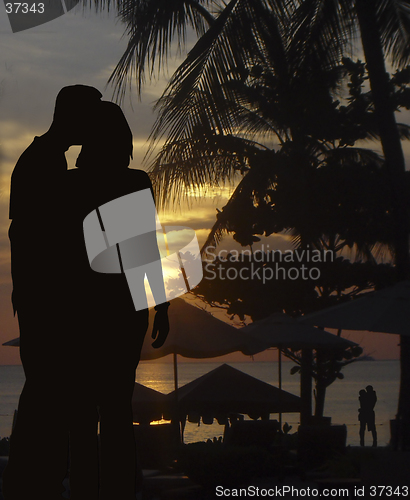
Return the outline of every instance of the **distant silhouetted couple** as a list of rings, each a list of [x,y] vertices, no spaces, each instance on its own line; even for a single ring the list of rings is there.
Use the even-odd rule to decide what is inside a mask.
[[[376,393],[371,385],[367,385],[366,390],[359,390],[359,401],[360,405],[358,418],[360,422],[360,427],[359,431],[360,439],[360,445],[363,446],[366,444],[364,439],[366,427],[367,425],[367,430],[372,433],[373,443],[373,447],[377,447],[377,435],[375,421],[375,415],[374,408],[377,401],[377,397]]]
[[[5,500],[27,500],[31,498],[54,500],[62,498],[63,484],[69,461],[71,500],[134,500],[137,487],[136,458],[131,405],[136,369],[148,323],[148,309],[135,310],[124,274],[100,274],[91,270],[84,242],[83,221],[87,214],[110,201],[136,191],[153,188],[145,171],[128,169],[133,146],[131,130],[120,108],[111,102],[101,101],[101,92],[91,87],[75,85],[61,89],[57,97],[52,125],[44,135],[36,138],[19,159],[12,175],[10,202],[10,231],[13,288],[12,303],[18,317],[20,332],[20,353],[26,377],[12,434],[9,462],[3,475],[3,492]],[[153,330],[154,346],[161,347],[168,333],[168,302],[157,306]],[[65,152],[73,145],[82,145],[75,169],[67,170]]]

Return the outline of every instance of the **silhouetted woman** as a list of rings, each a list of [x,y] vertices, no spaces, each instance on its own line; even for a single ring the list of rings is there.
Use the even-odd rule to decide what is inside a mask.
[[[120,108],[111,102],[102,102],[94,130],[90,131],[89,139],[84,143],[76,164],[77,168],[67,172],[66,192],[67,198],[66,233],[70,272],[68,283],[70,299],[67,317],[71,332],[66,342],[70,356],[70,438],[71,460],[70,480],[72,500],[95,500],[99,489],[99,500],[118,499],[135,500],[136,457],[132,418],[131,400],[134,387],[135,373],[148,323],[148,309],[135,310],[124,274],[104,274],[95,272],[90,268],[83,236],[83,220],[91,212],[107,202],[134,192],[152,188],[148,175],[143,171],[128,168],[132,154],[132,133]],[[154,347],[162,345],[169,330],[167,313],[168,303],[158,305],[154,328],[159,333]],[[100,466],[98,466],[97,426],[100,421]],[[153,257],[159,260],[159,253]]]

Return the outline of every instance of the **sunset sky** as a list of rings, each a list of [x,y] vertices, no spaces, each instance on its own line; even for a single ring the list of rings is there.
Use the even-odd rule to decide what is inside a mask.
[[[123,26],[115,20],[114,14],[98,14],[78,8],[51,22],[13,35],[6,15],[4,3],[0,2],[0,65],[1,69],[0,88],[0,344],[18,336],[17,320],[13,317],[10,299],[11,289],[9,242],[7,232],[9,224],[8,215],[8,206],[10,175],[19,156],[30,143],[35,135],[41,135],[46,132],[51,122],[55,98],[59,90],[64,86],[80,83],[97,87],[103,94],[103,99],[112,100],[112,89],[105,84],[126,46],[126,38],[122,39]],[[152,111],[153,104],[163,90],[166,79],[165,75],[155,82],[146,85],[140,102],[135,94],[127,94],[123,108],[134,135],[134,159],[131,167],[140,168],[147,145],[146,141],[155,117]],[[231,190],[227,187],[210,192],[208,197],[196,202],[187,210],[162,215],[161,222],[175,225],[180,224],[194,229],[201,245],[215,220],[216,207],[223,208]],[[393,335],[359,333],[355,334],[346,332],[346,336],[364,346],[367,353],[377,358],[385,359],[398,358],[398,337]],[[18,348],[0,347],[0,364],[20,364]],[[69,167],[73,167],[79,148],[71,148],[68,154]],[[282,238],[276,238],[274,245],[285,245],[286,241]],[[255,359],[272,359],[272,353],[268,353]],[[408,160],[410,157],[410,148],[406,143],[405,152]],[[228,238],[224,244],[228,248],[235,248]],[[170,65],[170,70],[178,64],[175,60]],[[410,118],[404,115],[401,120]],[[46,223],[46,219],[38,223]]]

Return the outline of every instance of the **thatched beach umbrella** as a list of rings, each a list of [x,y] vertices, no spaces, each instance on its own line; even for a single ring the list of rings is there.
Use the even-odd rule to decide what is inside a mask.
[[[303,324],[296,319],[289,316],[283,313],[274,313],[268,317],[250,324],[240,329],[240,332],[250,335],[259,343],[272,347],[296,349],[317,349],[319,348],[328,349],[353,346],[358,344],[337,336],[321,329],[311,326]]]
[[[410,281],[403,281],[391,287],[388,287],[376,292],[369,293],[345,303],[330,307],[320,311],[306,315],[299,319],[300,323],[323,327],[347,330],[365,330],[373,332],[378,332],[396,334],[406,336],[410,336]]]
[[[174,362],[174,374],[175,390],[178,386],[177,354],[187,358],[199,359],[214,358],[234,352],[241,352],[246,355],[253,355],[266,349],[267,345],[252,338],[236,328],[216,318],[211,314],[198,307],[187,302],[180,298],[172,299],[168,312],[169,316],[170,330],[164,345],[160,349],[155,349],[151,346],[152,342],[151,336],[148,332],[145,338],[141,354],[141,360],[153,360],[172,354]],[[155,312],[150,310],[150,325],[152,324]]]
[[[140,423],[148,423],[162,419],[164,414],[169,413],[169,406],[167,396],[160,392],[145,386],[136,382],[134,388],[132,400],[133,421]]]
[[[178,408],[179,414],[184,416],[192,412],[202,416],[207,416],[213,418],[225,417],[229,414],[234,413],[253,415],[259,415],[284,412],[288,413],[300,411],[300,398],[249,375],[226,364],[224,364],[186,384],[178,389]],[[173,392],[167,396],[172,400]]]
[[[301,394],[302,400],[302,406],[301,421],[309,420],[311,413],[311,398],[312,384],[309,366],[311,362],[312,355],[311,353],[312,349],[323,349],[328,350],[351,347],[357,344],[317,328],[299,323],[297,320],[283,313],[274,313],[268,317],[250,324],[240,330],[242,332],[248,335],[257,343],[263,343],[267,348],[270,347],[278,348],[279,354],[278,362],[279,376],[279,387],[281,390],[282,384],[281,350],[285,348],[302,350]]]

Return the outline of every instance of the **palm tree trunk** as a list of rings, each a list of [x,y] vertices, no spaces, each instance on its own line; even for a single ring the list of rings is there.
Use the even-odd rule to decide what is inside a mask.
[[[391,94],[388,75],[386,71],[383,49],[376,18],[374,0],[356,0],[356,8],[361,34],[361,38],[368,71],[374,105],[382,146],[387,168],[390,176],[395,226],[395,262],[398,281],[410,278],[410,267],[408,235],[408,216],[405,204],[406,194],[405,185],[405,162],[400,138],[395,118],[394,109],[390,102]],[[401,336],[401,372],[399,402],[397,418],[402,419],[410,428],[410,342]]]
[[[319,419],[324,416],[324,411],[326,391],[327,386],[324,369],[324,364],[326,360],[326,356],[321,349],[316,349],[316,357],[317,377],[315,387],[315,416]]]
[[[324,411],[326,391],[327,386],[323,380],[318,380],[315,387],[315,416],[318,420],[324,416]]]
[[[408,216],[405,204],[406,195],[405,182],[405,162],[399,133],[393,107],[390,101],[391,92],[388,75],[385,68],[385,62],[382,44],[377,24],[374,0],[356,0],[356,10],[360,27],[362,43],[367,66],[374,105],[376,118],[378,122],[380,137],[387,168],[390,175],[395,226],[395,262],[399,280],[408,279],[410,275],[410,266],[408,236]]]
[[[408,430],[410,434],[410,337],[406,336],[400,336],[400,383],[399,400],[397,418],[403,420],[408,426]],[[408,435],[409,442],[406,444],[410,447],[410,435]]]
[[[310,423],[312,412],[312,373],[313,357],[313,353],[312,349],[302,349],[302,354],[300,378],[300,388],[301,406],[300,419],[301,425],[307,425]]]

